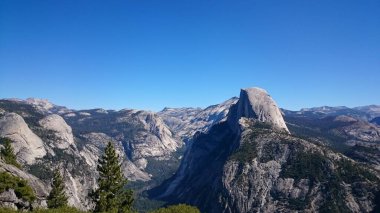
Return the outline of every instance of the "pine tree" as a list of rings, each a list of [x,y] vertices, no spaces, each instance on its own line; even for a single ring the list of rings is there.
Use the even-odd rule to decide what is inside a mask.
[[[2,158],[7,164],[11,164],[17,167],[20,167],[20,163],[19,165],[16,159],[16,154],[15,156],[14,151],[11,145],[11,140],[7,138],[2,138],[1,140],[4,147],[1,149],[0,153]]]
[[[68,198],[65,193],[64,186],[63,178],[58,170],[57,169],[54,173],[54,175],[52,183],[52,189],[48,197],[47,204],[48,204],[48,208],[58,208],[62,207],[67,206],[67,202]]]
[[[116,152],[111,142],[109,142],[106,148],[103,156],[98,160],[98,164],[97,169],[99,173],[99,178],[98,180],[99,188],[92,193],[92,198],[95,203],[95,207],[94,212],[106,212],[119,213],[132,212],[133,192],[124,188],[127,183],[127,179],[125,179],[122,173],[121,169],[121,165],[119,162],[119,157]]]

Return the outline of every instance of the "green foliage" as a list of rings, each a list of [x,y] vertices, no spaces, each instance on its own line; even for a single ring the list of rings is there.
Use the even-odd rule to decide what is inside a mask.
[[[32,165],[29,165],[28,168],[28,173],[29,173],[37,177],[46,182],[50,181],[54,176],[54,172],[49,168],[50,166],[43,163],[36,163]]]
[[[23,199],[27,201],[33,201],[37,198],[36,197],[32,188],[28,185],[27,181],[20,178],[14,176],[6,172],[0,172],[0,193],[6,191],[10,189],[14,190],[17,197],[21,199]]]
[[[151,212],[152,213],[200,213],[200,211],[195,207],[183,204],[177,204],[179,205],[175,205],[169,206],[165,208],[161,208]]]
[[[231,160],[235,160],[239,162],[249,162],[253,160],[253,159],[257,157],[257,154],[256,143],[252,142],[251,143],[247,142],[244,142],[231,156],[230,158]]]
[[[320,207],[319,212],[323,213],[338,212],[350,212],[348,207],[346,206],[345,199],[345,191],[342,186],[340,178],[334,174],[333,174],[330,179],[324,186],[324,193],[326,194],[326,198],[324,204]]]
[[[74,155],[68,153],[67,150],[55,148],[53,149],[55,154],[55,155],[53,159],[56,161],[61,161],[66,163],[70,163],[76,165],[78,160]]]
[[[254,122],[251,127],[252,132],[244,137],[240,146],[236,151],[234,151],[230,157],[230,160],[234,160],[240,162],[250,162],[257,157],[257,145],[256,141],[258,137],[262,137],[261,136],[270,134],[274,132],[271,125],[267,123],[263,122]],[[266,162],[274,159],[275,155],[275,152],[279,150],[277,149],[279,148],[277,144],[274,144],[273,147],[264,147],[265,151],[268,155],[263,156],[260,160],[262,162]],[[281,132],[277,132],[277,134],[284,134]],[[267,146],[271,146],[273,145],[269,145]]]
[[[61,207],[63,208],[51,209],[36,209],[30,212],[35,213],[86,213],[83,211],[81,211],[75,208],[71,207]],[[21,211],[16,211],[11,209],[5,208],[0,208],[0,213],[18,213]]]
[[[127,182],[123,175],[121,170],[121,166],[119,162],[119,157],[116,153],[114,147],[110,141],[105,150],[104,154],[99,160],[97,169],[99,173],[99,178],[98,180],[99,188],[92,193],[92,197],[95,204],[94,212],[132,212],[133,196],[133,192],[124,188]]]
[[[259,136],[265,135],[270,133],[273,132],[272,125],[264,122],[254,122],[252,125],[252,132],[250,136],[252,138],[257,138]],[[279,131],[278,133],[280,133]]]
[[[366,169],[348,160],[344,159],[338,162],[338,166],[337,171],[338,174],[340,179],[349,184],[359,181],[368,180],[374,182],[378,182],[379,180],[377,177]]]
[[[81,211],[73,207],[64,206],[66,207],[62,207],[54,209],[38,209],[31,211],[34,213],[86,213],[83,211]]]
[[[335,162],[335,169],[329,167],[329,162],[327,158],[320,154],[314,153],[298,153],[295,157],[288,159],[288,162],[284,165],[281,173],[281,177],[289,178],[293,178],[297,181],[301,179],[309,179],[311,184],[318,182],[321,183],[323,194],[326,196],[325,201],[321,206],[319,210],[321,212],[347,212],[349,210],[345,202],[345,190],[342,184],[344,182],[353,186],[353,193],[361,194],[362,193],[368,193],[360,187],[360,183],[363,182],[369,181],[377,183],[379,182],[378,178],[368,170],[346,159],[342,159]],[[301,210],[310,203],[308,197],[304,200],[289,200],[289,208],[296,210]]]
[[[242,139],[242,142],[239,148],[235,151],[234,151],[230,157],[230,160],[234,160],[240,162],[250,162],[255,158],[257,157],[257,143],[255,142],[255,138],[257,137],[256,133],[265,130],[261,128],[253,128],[253,132]],[[255,125],[259,125],[261,124],[257,124]]]
[[[158,200],[150,199],[149,199],[147,195],[141,194],[138,196],[137,196],[135,201],[134,202],[134,208],[139,211],[137,212],[144,213],[149,212],[151,211],[162,207],[165,206],[166,202]]]
[[[296,199],[289,198],[289,208],[293,210],[302,210],[307,206],[308,200],[309,199],[305,199],[295,198]]]
[[[255,121],[253,127],[257,129],[271,129],[273,128],[272,124],[265,122],[256,121],[256,123]]]
[[[0,213],[18,213],[18,211],[12,210],[14,209],[6,208],[0,208]]]
[[[67,204],[68,197],[65,195],[64,184],[62,177],[59,171],[57,169],[54,173],[54,176],[52,184],[52,189],[47,199],[48,208],[58,208],[66,206]]]
[[[19,168],[21,168],[21,165],[17,162],[16,157],[16,156],[14,153],[14,151],[11,145],[11,140],[7,138],[0,138],[2,145],[3,143],[4,148],[1,149],[0,154],[2,159],[8,164],[14,165],[15,166]]]
[[[268,162],[272,160],[275,160],[276,156],[279,153],[281,153],[281,145],[280,143],[276,143],[272,142],[274,143],[267,143],[263,144],[262,151],[260,159],[260,162],[264,163]]]
[[[328,163],[327,159],[323,155],[316,153],[305,153],[301,152],[294,157],[288,159],[287,163],[282,170],[280,176],[287,178],[294,178],[297,182],[301,179],[308,179],[314,182],[316,181],[321,182],[326,180],[326,176],[328,168]]]

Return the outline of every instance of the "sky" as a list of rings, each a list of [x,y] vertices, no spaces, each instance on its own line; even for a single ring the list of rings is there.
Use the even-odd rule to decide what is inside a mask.
[[[281,107],[294,110],[301,108],[326,105],[333,106],[356,106],[380,103],[380,1],[376,0],[238,0],[131,0],[117,1],[81,0],[40,0],[36,1],[2,0],[0,4],[0,98],[23,98],[34,97],[47,99],[56,104],[75,109],[101,108],[110,109],[132,108],[158,111],[165,107],[204,107],[221,102],[239,94],[241,88],[257,86],[266,89]]]

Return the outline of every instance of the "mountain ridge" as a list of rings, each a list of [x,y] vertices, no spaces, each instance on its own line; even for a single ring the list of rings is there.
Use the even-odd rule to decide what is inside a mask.
[[[285,147],[289,147],[278,139],[294,144],[300,144],[291,152],[294,159],[299,157],[299,151],[313,144],[311,150],[324,155],[319,146],[345,148],[340,152],[356,161],[380,172],[380,126],[376,125],[377,105],[353,108],[343,107],[319,107],[300,111],[280,110],[274,101],[265,102],[264,107],[254,108],[248,97],[242,98],[233,97],[221,103],[204,108],[166,108],[158,112],[133,109],[109,110],[98,108],[83,110],[74,110],[39,99],[18,100],[0,99],[0,136],[7,136],[4,127],[9,127],[8,116],[18,117],[25,128],[41,140],[46,154],[32,158],[24,165],[27,174],[33,175],[44,184],[48,185],[50,169],[57,165],[63,165],[65,182],[69,192],[69,204],[82,209],[90,208],[86,190],[96,185],[96,174],[90,170],[95,170],[97,159],[101,154],[107,141],[112,141],[121,157],[123,172],[131,181],[131,185],[141,193],[152,188],[161,189],[174,179],[177,184],[170,184],[171,189],[163,197],[167,198],[179,192],[178,183],[188,184],[192,180],[192,185],[210,190],[203,182],[213,178],[230,186],[229,190],[224,189],[213,195],[215,199],[224,199],[223,204],[230,206],[222,211],[232,211],[243,212],[247,210],[242,207],[243,200],[237,196],[238,203],[227,197],[220,197],[218,193],[224,194],[238,187],[237,183],[225,177],[239,176],[242,165],[240,161],[253,160],[259,165],[272,158],[281,165],[281,169],[287,166],[283,163],[293,159],[281,151]],[[170,178],[174,173],[187,177],[183,173],[190,164],[197,171],[203,171],[202,167],[194,166],[197,160],[189,160],[189,154],[194,159],[200,158],[205,162],[215,162],[209,164],[216,172],[215,174],[194,179],[179,179],[174,176]],[[272,189],[282,193],[286,190],[305,199],[309,196],[304,193],[299,194],[293,190],[306,190],[304,186],[280,177]],[[214,208],[197,202],[203,199],[206,203],[207,197],[191,200],[191,195],[181,195],[179,200],[199,206],[203,209]],[[263,170],[265,167],[249,165],[250,169]],[[352,201],[353,209],[365,204]],[[275,113],[265,108],[272,105],[276,106]],[[200,152],[210,153],[210,158],[206,160]],[[256,160],[245,154],[245,150],[256,156]],[[281,208],[289,209],[289,203],[283,202]],[[280,150],[273,153],[268,152],[268,147]],[[256,178],[251,171],[247,177],[253,180]],[[271,203],[267,210],[278,204]],[[264,97],[271,97],[265,90]],[[45,205],[43,198],[38,205]],[[328,156],[326,161],[334,163]],[[261,194],[260,199],[269,198]],[[283,199],[294,199],[287,195]],[[329,170],[333,175],[338,171]],[[282,122],[272,122],[273,118]],[[21,157],[21,162],[29,158]],[[367,204],[372,207],[370,198]],[[139,188],[143,181],[146,185]],[[66,159],[75,159],[68,163]],[[328,151],[329,156],[336,156]],[[79,174],[76,168],[81,168]],[[295,189],[289,190],[290,185]],[[164,184],[156,188],[165,180]],[[219,156],[216,161],[214,156]],[[245,101],[249,104],[241,104]],[[239,189],[236,193],[242,193]]]
[[[343,189],[339,187],[346,182],[352,181],[352,184],[361,184],[361,181],[370,182],[371,186],[362,186],[364,191],[368,190],[362,195],[374,197],[379,187],[378,179],[372,179],[371,175],[364,176],[359,172],[349,169],[358,166],[349,159],[343,155],[332,151],[318,142],[310,141],[292,135],[287,131],[282,131],[276,124],[260,118],[257,114],[261,107],[267,107],[267,103],[260,107],[260,103],[265,103],[255,98],[247,98],[243,92],[238,102],[230,108],[227,120],[216,124],[208,131],[196,135],[185,153],[183,160],[176,174],[158,187],[150,191],[151,196],[172,203],[186,203],[198,206],[202,211],[211,212],[292,212],[297,210],[304,211],[324,211],[331,208],[336,208],[340,211],[359,211],[370,212],[374,205],[374,200],[364,198],[359,195],[350,193],[351,188]],[[323,181],[334,182],[334,186],[342,190],[350,201],[346,203],[341,202],[344,198],[324,192],[320,187],[330,187]],[[345,179],[333,180],[329,176],[341,176],[341,173],[351,172],[356,180]],[[244,109],[242,114],[240,105],[253,108]],[[282,114],[275,119],[282,119]],[[255,101],[259,106],[253,107]],[[361,171],[365,168],[357,167]],[[268,113],[268,117],[274,116]],[[324,178],[326,171],[328,176]],[[292,165],[302,165],[296,167]],[[335,203],[330,203],[331,199]]]

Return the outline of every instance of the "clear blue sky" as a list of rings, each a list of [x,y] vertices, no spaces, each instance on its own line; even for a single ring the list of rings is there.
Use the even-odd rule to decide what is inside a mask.
[[[2,0],[0,4],[0,98],[22,98],[33,97],[46,98],[57,104],[79,109],[101,107],[108,109],[130,108],[159,110],[166,107],[198,106],[202,107],[221,102],[233,96],[238,96],[240,88],[258,86],[268,90],[281,107],[292,109],[324,105],[341,105],[354,106],[380,103],[380,0],[288,0],[250,0],[236,1],[182,0],[84,1],[78,0],[72,1],[40,0],[36,1]]]

